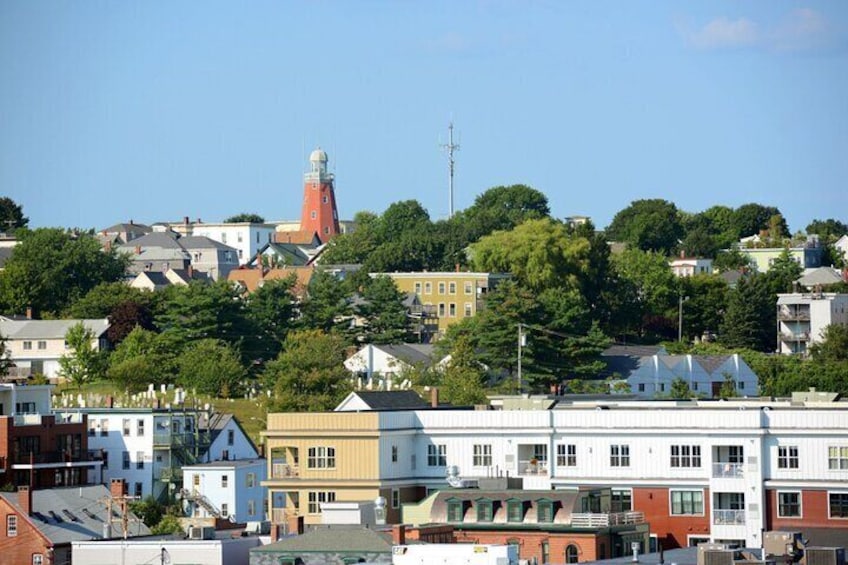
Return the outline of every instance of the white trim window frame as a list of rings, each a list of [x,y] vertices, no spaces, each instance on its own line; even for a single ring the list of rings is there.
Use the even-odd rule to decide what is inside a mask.
[[[778,518],[803,518],[802,495],[801,491],[791,490],[780,490],[776,491],[777,513]],[[784,510],[793,507],[797,507],[797,513],[785,513]],[[794,500],[787,498],[790,496],[795,496]]]
[[[828,491],[827,495],[828,497],[827,504],[828,502],[828,519],[839,520],[843,520],[848,519],[848,491]],[[838,507],[840,507],[840,511],[839,515],[834,515],[833,510],[834,506],[833,499],[834,496],[839,497]]]
[[[669,489],[669,516],[704,516],[705,512],[704,489],[691,489],[682,488],[678,489]],[[675,512],[676,505],[679,511]],[[677,497],[674,496],[679,493]]]
[[[795,445],[779,445],[777,448],[777,465],[778,469],[787,470],[798,470],[800,461],[799,456],[799,448]]]

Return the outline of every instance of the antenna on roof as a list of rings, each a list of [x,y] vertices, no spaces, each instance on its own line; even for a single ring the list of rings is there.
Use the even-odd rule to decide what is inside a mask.
[[[458,143],[454,143],[453,134],[454,126],[452,121],[451,121],[448,128],[449,132],[448,143],[441,145],[442,150],[447,151],[449,166],[449,218],[452,218],[454,214],[454,179],[455,165],[454,152],[459,150],[460,146]]]

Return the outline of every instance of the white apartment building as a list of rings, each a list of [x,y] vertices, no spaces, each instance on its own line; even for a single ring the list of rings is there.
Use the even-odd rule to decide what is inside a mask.
[[[128,494],[144,498],[151,495],[159,499],[169,498],[178,492],[182,483],[182,466],[225,458],[257,458],[259,453],[230,414],[214,414],[208,417],[206,412],[192,408],[108,408],[75,408],[66,410],[88,414],[88,450],[91,457],[102,461],[102,478],[96,482],[108,483],[114,478],[122,478],[127,482]]]
[[[240,523],[266,520],[265,503],[268,489],[260,484],[266,479],[267,465],[265,459],[244,459],[233,461],[217,461],[183,467],[183,487],[181,492],[184,510],[191,516],[205,518],[211,517],[231,520]]]
[[[241,223],[196,223],[191,225],[191,235],[198,236],[203,236],[236,249],[238,253],[238,264],[243,265],[249,262],[263,246],[272,241],[275,230],[275,225],[243,222]]]
[[[777,310],[778,333],[777,338],[779,352],[785,354],[806,354],[810,346],[821,341],[823,330],[830,324],[848,325],[848,294],[813,292],[811,293],[791,293],[778,295]]]
[[[360,501],[377,492],[391,501],[390,509],[415,500],[411,494],[447,488],[446,471],[455,466],[461,478],[510,475],[522,477],[524,490],[575,489],[586,485],[612,488],[615,511],[640,511],[666,549],[706,541],[725,541],[753,547],[760,547],[762,530],[848,527],[848,402],[790,401],[735,400],[731,401],[592,401],[561,404],[550,410],[433,410],[316,414],[270,414],[266,439],[269,451],[269,503],[277,517],[280,497],[285,500],[285,514],[306,515],[318,513],[311,500]]]
[[[674,275],[678,277],[686,277],[703,274],[711,274],[713,271],[713,260],[708,258],[682,257],[668,261]]]

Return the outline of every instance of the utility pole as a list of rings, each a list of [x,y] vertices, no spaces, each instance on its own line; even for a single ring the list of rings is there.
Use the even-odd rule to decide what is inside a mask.
[[[454,152],[460,149],[459,143],[455,144],[453,140],[453,131],[454,127],[452,121],[449,124],[449,136],[448,143],[441,145],[442,149],[447,151],[449,163],[449,218],[453,217],[454,213],[454,175],[455,165]]]
[[[518,392],[520,395],[522,388],[522,357],[523,347],[525,344],[525,335],[523,331],[523,324],[519,322],[518,327],[518,344],[517,367],[517,378]]]

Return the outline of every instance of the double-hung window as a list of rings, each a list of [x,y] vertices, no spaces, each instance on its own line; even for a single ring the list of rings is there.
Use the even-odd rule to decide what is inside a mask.
[[[559,444],[557,447],[557,466],[572,467],[577,466],[577,453],[576,444]]]
[[[704,510],[703,501],[703,490],[692,491],[682,490],[674,490],[670,492],[671,506],[671,515],[703,515]]]
[[[335,468],[335,447],[308,447],[307,467],[315,469],[330,469]]]
[[[490,444],[475,444],[473,447],[473,466],[481,467],[482,466],[492,466],[492,452]]]
[[[777,491],[778,503],[778,517],[784,518],[793,517],[801,517],[801,493],[797,491],[793,492]]]
[[[630,462],[629,445],[625,444],[617,445],[610,445],[610,467],[630,467]]]
[[[797,446],[778,446],[778,469],[799,469],[799,452]]]
[[[446,453],[446,445],[442,444],[437,445],[431,444],[428,447],[428,466],[433,467],[447,466]]]
[[[670,466],[674,468],[697,468],[701,467],[701,449],[699,445],[672,445],[670,452]]]

